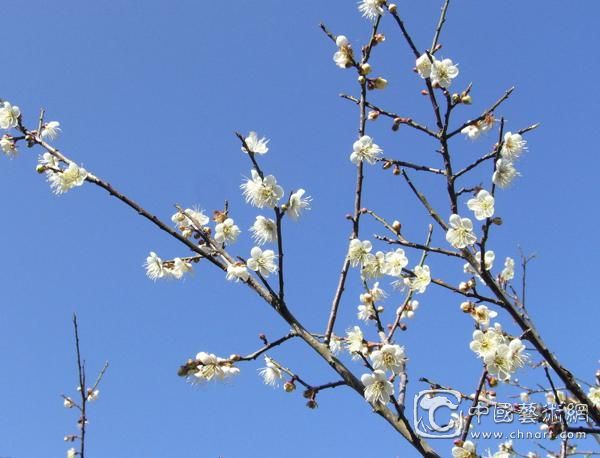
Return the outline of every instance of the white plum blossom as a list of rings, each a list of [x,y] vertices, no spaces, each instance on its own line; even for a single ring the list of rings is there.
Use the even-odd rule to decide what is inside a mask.
[[[481,131],[476,124],[472,124],[467,126],[462,129],[461,128],[461,133],[467,136],[467,138],[473,140],[477,139],[480,135]]]
[[[357,308],[358,312],[357,313],[357,318],[362,321],[367,322],[372,319],[374,319],[376,314],[374,306],[371,302],[367,302],[363,304],[360,304]]]
[[[5,129],[10,129],[16,127],[18,123],[18,119],[21,113],[19,107],[11,105],[8,101],[4,101],[2,107],[0,107],[0,128]]]
[[[472,124],[468,125],[461,130],[461,133],[467,136],[470,140],[474,140],[478,138],[481,134],[486,132],[490,130],[493,126],[495,120],[493,114],[489,114],[482,119]]]
[[[310,205],[311,197],[308,196],[304,197],[306,191],[303,189],[299,189],[291,195],[287,207],[286,214],[289,215],[292,220],[297,220],[301,215],[304,210],[310,210]]]
[[[459,72],[457,65],[455,65],[451,59],[444,59],[440,61],[436,59],[434,59],[431,70],[430,76],[432,83],[444,88],[448,88],[451,84],[452,80],[458,76]]]
[[[479,305],[474,307],[471,313],[471,315],[475,320],[478,323],[483,326],[489,326],[490,320],[497,316],[497,312],[491,310],[485,305]]]
[[[529,358],[524,352],[525,348],[520,339],[511,337],[503,334],[501,326],[496,322],[494,326],[489,328],[484,331],[478,330],[474,331],[473,336],[473,340],[470,344],[470,349],[483,359],[489,373],[494,376],[503,381],[508,381],[511,377],[512,373],[525,364]]]
[[[368,374],[363,374],[361,377],[361,381],[365,386],[364,397],[371,405],[384,405],[388,403],[390,399],[390,396],[394,394],[394,389],[393,384],[389,382],[384,371],[380,370],[376,370],[372,373]]]
[[[245,139],[245,144],[252,153],[264,155],[269,151],[268,145],[269,141],[265,136],[259,139],[257,133],[252,130]],[[241,149],[243,153],[248,153],[248,150],[242,145]]]
[[[337,66],[341,68],[347,68],[352,66],[353,60],[353,52],[347,37],[343,35],[339,35],[336,39],[336,44],[339,50],[334,54],[333,59]]]
[[[362,15],[362,16],[367,18],[371,20],[375,20],[379,16],[383,14],[384,10],[385,0],[360,0],[358,8]]]
[[[509,257],[508,256],[505,260],[504,267],[500,274],[500,280],[503,282],[507,282],[513,279],[514,277],[514,269],[515,263],[513,259]]]
[[[272,273],[277,272],[277,267],[275,264],[275,254],[273,250],[263,250],[258,247],[253,247],[251,251],[251,258],[247,262],[248,268],[254,271],[258,272],[264,277],[268,277]]]
[[[69,397],[65,397],[63,403],[64,407],[69,409],[74,407],[75,405],[74,401]]]
[[[198,363],[197,370],[193,375],[196,379],[196,381],[202,381],[221,380],[239,374],[239,369],[233,366],[233,365],[230,361],[205,352],[201,352],[196,355],[196,360]]]
[[[525,346],[519,338],[513,338],[509,344],[509,353],[512,364],[513,371],[519,368],[523,367],[529,358],[527,354],[524,354]]]
[[[384,274],[391,276],[399,277],[402,273],[402,269],[408,265],[408,260],[405,254],[404,250],[399,248],[392,252],[385,253],[385,259]]]
[[[379,287],[379,282],[375,282],[369,292],[372,301],[375,302],[385,299],[387,296],[384,290]]]
[[[527,149],[526,145],[527,141],[523,139],[520,134],[516,133],[507,132],[504,136],[504,140],[500,151],[501,157],[511,162],[518,158],[522,153],[523,151]]]
[[[65,193],[71,189],[82,185],[88,176],[88,172],[83,168],[72,162],[70,162],[67,168],[60,172],[56,172],[48,170],[48,180],[54,193],[59,195]]]
[[[362,266],[367,260],[370,252],[372,248],[372,244],[369,240],[361,241],[355,238],[350,241],[349,249],[348,251],[347,258],[353,268],[360,265]]]
[[[419,265],[414,268],[414,276],[410,277],[404,278],[404,284],[411,290],[418,293],[424,293],[431,280],[430,268],[426,265],[421,266]]]
[[[282,371],[276,362],[271,358],[265,355],[265,367],[259,370],[259,375],[262,377],[265,384],[275,387],[278,386],[279,382],[283,377]]]
[[[0,139],[0,147],[5,155],[10,158],[14,158],[18,153],[15,142],[12,136],[5,134]]]
[[[42,154],[44,155],[39,156],[38,161],[38,166],[44,168],[48,167],[55,168],[59,168],[59,162],[57,158],[48,152]],[[54,173],[54,171],[50,170],[46,170],[47,175]]]
[[[593,404],[598,408],[600,408],[600,387],[596,386],[597,387],[590,387],[588,394],[588,397]]]
[[[149,256],[148,256],[144,265],[146,270],[146,274],[150,279],[155,281],[160,278],[164,277],[165,273],[164,265],[162,259],[154,252],[150,252]]]
[[[351,162],[357,165],[363,161],[365,161],[372,165],[377,161],[383,151],[378,145],[373,143],[373,140],[370,136],[364,135],[361,138],[354,142],[353,147],[353,151],[350,156]]]
[[[164,261],[154,252],[150,252],[149,256],[148,256],[144,265],[146,272],[146,274],[150,279],[155,281],[162,278],[168,278],[181,279],[185,273],[192,271],[192,264],[188,259],[176,258],[171,261]]]
[[[363,263],[362,274],[365,279],[376,278],[383,276],[386,268],[385,255],[382,251],[379,251],[374,254],[368,253]]]
[[[472,221],[468,218],[462,218],[456,214],[452,214],[449,219],[449,228],[446,234],[446,239],[454,248],[461,249],[474,244],[477,240],[477,238],[473,233],[473,226]]]
[[[414,317],[415,313],[419,306],[419,301],[415,300],[412,300],[409,302],[404,306],[400,306],[397,310],[396,314],[400,314],[400,318],[403,319],[407,318],[410,319]]]
[[[99,391],[98,389],[94,390],[88,389],[87,396],[87,400],[88,402],[92,402],[96,401],[99,397]]]
[[[247,202],[258,208],[270,207],[271,208],[275,207],[284,194],[283,188],[277,184],[276,178],[272,175],[265,176],[264,179],[260,177],[259,173],[254,169],[251,171],[252,177],[240,186],[243,191],[243,194]]]
[[[190,262],[177,257],[173,261],[172,266],[166,268],[165,272],[171,276],[176,279],[181,279],[185,273],[192,271],[192,266]]]
[[[332,335],[329,342],[329,350],[335,355],[337,355],[343,348],[343,342],[344,342],[343,338],[338,337],[334,335]]]
[[[511,184],[515,177],[519,175],[512,162],[504,158],[501,158],[496,161],[496,169],[493,174],[492,179],[493,183],[502,188],[505,188]]]
[[[481,253],[479,250],[475,255],[475,268],[469,263],[465,263],[463,268],[464,272],[476,275],[480,279],[479,273],[481,270]],[[491,250],[487,250],[484,257],[485,270],[491,270],[493,266],[495,259],[495,253]]]
[[[495,200],[493,196],[486,190],[480,190],[477,194],[475,198],[468,200],[467,205],[469,209],[473,211],[477,220],[484,220],[493,216],[494,212],[494,206]]]
[[[240,262],[235,263],[227,265],[227,270],[226,279],[230,281],[240,282],[241,281],[248,281],[249,277],[249,273],[247,269],[246,265]]]
[[[475,444],[471,441],[466,441],[461,445],[457,445],[452,448],[452,458],[476,458],[478,457]]]
[[[504,381],[510,379],[513,368],[513,364],[508,345],[503,343],[497,346],[495,352],[487,354],[483,359],[489,373],[499,379]]]
[[[406,359],[404,347],[398,345],[384,344],[381,348],[372,352],[370,358],[372,362],[373,368],[377,369],[388,370],[398,375],[403,370]]]
[[[484,358],[488,355],[495,353],[497,348],[504,340],[502,335],[498,332],[496,328],[490,328],[485,331],[477,330],[473,331],[473,339],[470,345],[470,349],[478,355],[479,357]]]
[[[432,64],[432,59],[427,53],[423,53],[420,57],[416,59],[416,64],[415,62],[416,69],[419,75],[423,78],[429,78],[431,74]]]
[[[53,140],[58,137],[59,133],[61,132],[60,125],[59,121],[52,121],[45,124],[42,128],[41,133],[41,137],[45,139],[46,138]]]
[[[258,215],[255,220],[254,224],[250,229],[253,238],[260,246],[266,243],[275,241],[277,238],[277,227],[275,221],[262,215]]]
[[[177,228],[181,231],[183,236],[187,238],[191,236],[194,229],[200,229],[209,223],[209,218],[204,214],[203,210],[196,208],[192,209],[187,207],[185,210],[176,212],[171,218],[172,222],[176,224]]]
[[[367,348],[362,331],[359,326],[354,326],[353,328],[347,331],[346,340],[346,347],[349,353],[353,354],[360,353],[367,354]]]
[[[234,243],[237,239],[241,232],[241,231],[232,218],[226,218],[222,223],[218,223],[215,227],[215,241],[221,244],[226,243]]]

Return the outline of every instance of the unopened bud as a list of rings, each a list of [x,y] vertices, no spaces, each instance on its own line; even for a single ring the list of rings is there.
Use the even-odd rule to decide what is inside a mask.
[[[360,83],[361,85],[365,83],[366,82],[366,78],[364,76],[360,75],[358,78],[359,85]]]
[[[317,402],[313,399],[310,399],[306,404],[307,407],[311,409],[316,409],[318,406]]]
[[[465,282],[460,282],[458,288],[460,292],[466,292],[470,289],[467,283]]]
[[[368,119],[371,120],[375,120],[379,117],[380,113],[380,112],[376,110],[373,110],[368,113]]]
[[[388,86],[388,82],[385,78],[379,77],[378,77],[371,81],[372,84],[371,87],[373,89],[384,89]]]
[[[397,11],[397,5],[393,3],[391,3],[390,5],[389,3],[388,9],[391,14],[395,14]]]
[[[473,303],[469,301],[465,301],[460,304],[460,308],[463,312],[468,313],[470,313],[473,309],[474,305]]]
[[[213,220],[217,223],[223,223],[227,218],[227,213],[219,210],[215,210],[213,213]]]
[[[368,75],[372,70],[371,65],[368,63],[364,63],[360,65],[360,74],[363,75]]]
[[[289,381],[285,383],[283,387],[285,392],[292,392],[296,389],[296,385],[291,381]]]
[[[399,166],[397,165],[395,165],[393,170],[393,174],[395,175],[399,175],[401,172],[401,170]]]
[[[491,376],[489,377],[488,378],[488,383],[490,387],[494,387],[497,386],[498,382],[498,379],[495,377]]]
[[[420,92],[422,93],[420,94],[425,96],[429,94],[428,90],[423,90]]]
[[[472,97],[468,94],[466,94],[461,97],[461,102],[464,104],[470,105],[472,102]]]
[[[459,103],[461,99],[460,98],[459,94],[455,93],[453,93],[451,97],[453,103]]]
[[[381,43],[385,41],[385,36],[383,34],[379,33],[375,35],[374,40],[376,44],[377,44]]]
[[[46,170],[46,166],[42,164],[38,164],[36,167],[36,172],[41,174],[42,172],[43,174]]]
[[[389,161],[385,161],[383,164],[383,169],[385,170],[390,168],[392,164],[393,163]]]
[[[394,220],[392,224],[392,227],[395,232],[398,233],[401,231],[402,226],[400,222],[396,220]]]

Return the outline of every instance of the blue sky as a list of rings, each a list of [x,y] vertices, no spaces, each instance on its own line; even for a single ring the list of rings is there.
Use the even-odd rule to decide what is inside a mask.
[[[344,215],[353,209],[354,166],[347,159],[356,136],[357,109],[337,96],[341,92],[356,94],[355,75],[332,64],[333,45],[317,28],[321,21],[356,44],[367,39],[370,25],[357,13],[355,1],[235,1],[220,3],[188,1],[56,2],[8,0],[3,5],[5,47],[1,97],[19,105],[29,125],[34,125],[40,106],[64,128],[56,146],[166,220],[176,203],[216,210],[228,198],[235,221],[246,231],[257,213],[242,201],[238,186],[251,167],[232,132],[256,130],[272,139],[262,166],[289,190],[304,187],[313,198],[313,209],[301,222],[286,227],[288,302],[299,318],[318,333],[323,329],[350,231]],[[306,409],[302,396],[264,387],[256,372],[260,364],[242,366],[242,374],[230,383],[193,388],[175,375],[179,364],[203,349],[221,355],[250,352],[260,346],[259,332],[273,339],[287,333],[286,325],[244,287],[226,283],[222,274],[203,264],[184,282],[151,283],[140,266],[151,249],[165,258],[187,255],[187,251],[102,191],[88,185],[57,198],[34,169],[37,151],[24,150],[18,159],[0,161],[0,190],[4,220],[0,233],[4,270],[0,284],[0,334],[3,371],[0,380],[0,456],[19,458],[61,456],[68,447],[61,439],[74,430],[75,414],[63,408],[60,393],[73,393],[76,383],[70,314],[79,315],[84,355],[91,375],[108,359],[111,365],[101,388],[101,399],[90,412],[89,457],[195,457],[414,456],[414,452],[349,389],[321,393],[317,410]],[[594,228],[598,225],[596,174],[600,166],[593,129],[600,97],[594,80],[600,69],[592,48],[599,38],[595,20],[600,8],[595,2],[527,1],[480,2],[464,0],[451,6],[439,54],[460,63],[457,89],[473,82],[473,106],[459,110],[462,121],[476,116],[512,84],[518,88],[501,111],[512,131],[539,121],[543,126],[529,136],[529,151],[518,164],[522,177],[498,198],[497,209],[505,224],[490,237],[498,258],[518,255],[518,247],[538,255],[529,272],[529,309],[547,342],[569,369],[590,382],[597,367],[598,348]],[[410,358],[409,395],[426,387],[417,381],[422,376],[471,392],[480,374],[480,365],[468,348],[473,323],[458,311],[459,298],[433,288],[420,299],[422,307],[401,338]],[[388,40],[373,52],[373,69],[391,82],[385,91],[372,95],[375,103],[433,126],[430,105],[419,93],[423,83],[411,71],[414,60],[388,16],[381,27]],[[368,168],[364,204],[402,222],[410,239],[423,239],[429,221],[400,180],[375,168]],[[387,155],[439,165],[434,144],[404,129],[395,134],[383,118],[367,128]],[[272,355],[315,384],[335,380],[327,367],[299,342]],[[421,49],[430,43],[441,1],[402,4],[400,10]],[[359,287],[355,271],[343,303],[338,333],[355,324]],[[489,150],[496,137],[492,134],[474,145],[459,137],[452,148],[459,164]],[[458,283],[462,265],[430,260],[433,274]],[[247,234],[233,247],[245,257],[252,245]],[[451,444],[437,440],[433,445],[447,456]],[[389,299],[389,314],[402,299],[398,293]],[[419,184],[433,188],[436,182],[418,175]],[[441,185],[432,199],[442,209]],[[364,237],[377,231],[376,225],[363,226]],[[500,321],[510,328],[508,317],[501,314]],[[413,265],[419,255],[408,253]]]

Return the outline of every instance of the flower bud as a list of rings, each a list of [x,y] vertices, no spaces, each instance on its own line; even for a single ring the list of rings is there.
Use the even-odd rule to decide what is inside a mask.
[[[292,392],[296,389],[296,385],[291,381],[289,381],[285,383],[283,387],[285,392],[289,392],[288,393]]]
[[[399,166],[397,165],[395,165],[393,170],[393,174],[395,175],[399,175],[401,172],[401,170]]]
[[[366,78],[364,76],[360,75],[358,78],[359,85],[360,83],[361,85],[365,83],[366,82]]]
[[[381,77],[378,77],[373,80],[372,81],[372,88],[375,89],[384,89],[387,87],[388,81],[385,79]]]
[[[316,409],[318,406],[317,402],[313,399],[310,399],[306,404],[307,407],[311,409]]]
[[[380,115],[379,111],[375,110],[373,110],[368,113],[368,119],[371,120],[376,120],[379,116]]]
[[[460,304],[460,308],[463,312],[467,313],[470,313],[473,309],[474,308],[474,304],[473,303],[469,301],[465,301]]]
[[[395,220],[394,220],[392,224],[392,226],[393,230],[397,233],[399,233],[402,227],[401,223],[399,221]]]
[[[360,65],[360,74],[363,75],[368,75],[372,70],[371,65],[368,63],[364,63]]]
[[[36,172],[40,174],[45,172],[46,170],[46,166],[42,164],[38,164],[36,167]]]
[[[338,48],[344,47],[349,45],[349,42],[346,36],[342,35],[338,35],[336,39],[336,46],[340,47]]]
[[[466,292],[470,289],[467,283],[465,282],[460,282],[458,288],[460,292]]]
[[[461,97],[461,102],[464,104],[470,105],[472,102],[472,97],[468,94],[466,94]]]
[[[495,377],[491,376],[489,377],[488,378],[488,383],[490,387],[494,387],[497,386],[498,382],[498,379]]]
[[[377,44],[381,43],[385,41],[385,37],[383,34],[379,33],[377,34],[376,34],[374,38],[375,44]]]
[[[389,3],[388,9],[391,14],[395,14],[397,11],[397,5],[393,3],[391,3],[390,5]]]

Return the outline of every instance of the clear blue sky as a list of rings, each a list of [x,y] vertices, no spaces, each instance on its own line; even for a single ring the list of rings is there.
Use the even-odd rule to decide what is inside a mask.
[[[355,1],[134,1],[7,1],[3,2],[4,55],[1,96],[20,106],[30,126],[43,106],[64,128],[56,146],[165,219],[171,215],[174,203],[214,210],[229,198],[233,217],[245,231],[257,213],[243,204],[238,187],[251,168],[232,132],[256,130],[272,139],[264,165],[288,190],[304,187],[314,199],[312,210],[299,224],[287,227],[288,303],[309,327],[322,331],[350,232],[343,215],[352,209],[354,168],[348,159],[357,126],[356,108],[336,95],[341,92],[356,93],[355,75],[332,64],[333,45],[316,27],[321,20],[356,43],[366,39],[370,25],[357,13]],[[166,258],[188,254],[185,249],[91,184],[56,198],[35,170],[35,151],[25,151],[17,160],[0,162],[2,280],[0,284],[0,456],[23,458],[63,456],[67,447],[61,437],[74,431],[75,413],[62,408],[61,393],[73,392],[76,385],[70,314],[79,314],[83,349],[91,375],[108,359],[111,365],[90,416],[88,456],[117,458],[208,457],[413,457],[414,452],[348,388],[320,394],[318,410],[307,409],[299,392],[292,395],[265,387],[255,371],[260,365],[242,365],[242,374],[230,383],[193,388],[175,375],[179,364],[202,350],[224,355],[249,352],[260,346],[259,331],[274,339],[288,331],[282,321],[244,287],[225,283],[223,275],[205,264],[183,282],[151,283],[140,266],[151,249]],[[502,111],[512,131],[538,121],[543,125],[528,137],[530,150],[518,164],[523,177],[500,197],[496,210],[506,223],[490,240],[499,258],[518,255],[517,245],[538,256],[529,273],[529,309],[550,346],[574,373],[591,381],[599,355],[595,227],[600,163],[594,131],[600,96],[595,86],[600,67],[594,51],[599,38],[596,20],[600,7],[596,2],[528,1],[486,2],[465,0],[452,4],[440,54],[461,64],[457,88],[473,81],[474,106],[459,111],[464,118],[474,117],[513,83],[518,88]],[[472,392],[481,368],[468,347],[473,323],[458,311],[459,298],[432,289],[421,300],[422,308],[401,339],[410,358],[410,395],[425,387],[416,380],[422,376]],[[387,90],[373,97],[385,107],[433,125],[428,101],[419,95],[422,82],[410,71],[414,61],[388,16],[381,25],[388,41],[374,52],[373,68],[391,82]],[[369,167],[364,204],[403,222],[410,237],[422,240],[428,220],[400,180]],[[383,119],[367,128],[390,157],[412,157],[436,165],[434,145],[405,130],[393,134]],[[420,48],[430,43],[441,1],[401,3],[400,9]],[[334,380],[327,367],[299,342],[272,354],[316,384]],[[345,299],[338,333],[356,323],[357,279],[355,274]],[[474,145],[458,137],[453,148],[459,162],[489,149],[493,135]],[[459,282],[461,267],[431,260],[433,274]],[[246,235],[234,248],[245,257],[252,245]],[[448,456],[451,444],[438,441],[433,445]],[[401,298],[397,294],[389,303],[391,311]],[[376,228],[364,226],[365,236]]]

